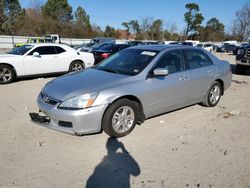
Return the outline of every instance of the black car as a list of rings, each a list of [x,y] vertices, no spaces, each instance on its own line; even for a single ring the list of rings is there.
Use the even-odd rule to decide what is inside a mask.
[[[219,45],[221,46],[216,46],[215,50],[216,48],[216,52],[225,52],[225,46],[223,45]]]
[[[225,45],[225,50],[227,53],[232,52],[235,50],[236,50],[237,46],[235,45]]]
[[[250,44],[246,45],[244,45],[238,48],[238,51],[236,57],[236,72],[239,74],[245,74],[246,70],[249,68],[250,68]]]
[[[104,47],[93,50],[92,52],[94,56],[95,60],[95,64],[96,64],[107,58],[113,54],[126,48],[130,47],[130,45],[126,44],[111,44],[109,45],[105,45]]]
[[[141,45],[145,45],[145,43],[141,41],[129,41],[126,43],[130,46],[136,46]]]

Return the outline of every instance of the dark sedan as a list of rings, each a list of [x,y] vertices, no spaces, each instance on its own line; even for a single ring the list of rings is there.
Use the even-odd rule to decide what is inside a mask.
[[[113,54],[126,48],[130,47],[130,45],[126,44],[109,44],[111,45],[107,45],[101,48],[99,48],[95,50],[92,51],[93,54],[95,59],[95,64],[96,64],[107,58]]]

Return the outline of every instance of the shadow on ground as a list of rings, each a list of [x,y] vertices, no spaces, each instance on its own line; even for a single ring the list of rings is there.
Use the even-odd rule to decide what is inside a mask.
[[[107,154],[103,159],[101,163],[96,166],[92,175],[88,179],[86,184],[86,188],[101,188],[99,187],[106,188],[130,188],[130,176],[138,176],[140,173],[140,168],[138,164],[135,160],[128,152],[122,143],[115,138],[109,138],[107,141],[106,146],[107,150]]]
[[[229,64],[231,65],[232,73],[236,75],[244,75],[242,76],[246,75],[244,76],[250,76],[250,67],[248,68],[247,66],[246,69],[247,69],[245,73],[246,74],[238,74],[236,71],[236,65],[234,64]]]

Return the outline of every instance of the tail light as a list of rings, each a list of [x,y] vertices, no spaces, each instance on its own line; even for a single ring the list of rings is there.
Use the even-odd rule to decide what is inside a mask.
[[[104,53],[100,56],[105,59],[109,57],[110,55],[110,53]]]

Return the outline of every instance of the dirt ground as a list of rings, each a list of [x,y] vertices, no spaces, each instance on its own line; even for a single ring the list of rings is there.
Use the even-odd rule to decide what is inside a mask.
[[[0,86],[0,187],[48,188],[53,187],[67,188],[82,187],[110,187],[173,188],[191,187],[204,188],[250,188],[250,76],[249,72],[245,76],[233,74],[232,86],[225,93],[218,105],[213,108],[207,108],[197,105],[192,106],[147,120],[141,126],[137,126],[129,136],[112,141],[105,133],[80,137],[58,132],[33,124],[30,120],[28,113],[38,110],[36,106],[36,98],[42,87],[53,78],[37,79],[39,78],[21,80],[12,84]],[[234,56],[227,54],[216,54],[219,58],[229,60],[234,71]]]

